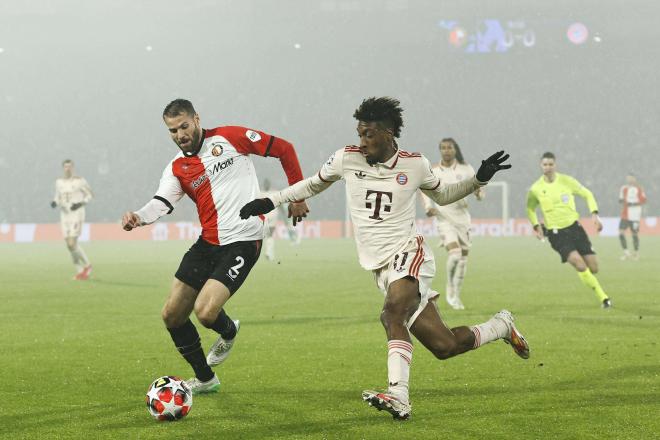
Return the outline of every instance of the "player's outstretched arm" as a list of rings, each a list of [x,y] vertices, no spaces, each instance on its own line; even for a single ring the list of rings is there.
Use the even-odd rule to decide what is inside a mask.
[[[262,215],[271,211],[282,204],[287,202],[294,203],[313,197],[329,187],[333,182],[323,181],[318,174],[314,176],[303,180],[278,192],[269,198],[256,199],[243,206],[240,211],[240,218],[246,219],[252,216]],[[294,218],[294,226],[297,221],[303,220]]]

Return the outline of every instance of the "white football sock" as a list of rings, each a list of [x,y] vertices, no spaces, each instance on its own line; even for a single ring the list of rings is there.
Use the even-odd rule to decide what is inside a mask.
[[[453,288],[455,297],[459,298],[460,296],[462,286],[467,267],[467,256],[461,256],[456,266],[454,273],[453,284]]]
[[[84,266],[85,266],[89,265],[89,261],[85,253],[81,247],[77,245],[76,244],[76,248],[74,249],[73,253],[77,254],[78,259],[80,263]]]
[[[388,343],[388,377],[389,385],[388,392],[407,403],[409,399],[409,390],[408,392],[409,383],[410,365],[412,358],[412,353],[413,347],[411,343],[401,340],[390,340]]]
[[[470,327],[470,330],[475,334],[475,339],[474,348],[477,348],[488,343],[502,338],[508,335],[510,330],[507,324],[503,320],[496,318],[492,318],[484,323]]]
[[[73,263],[75,266],[78,272],[82,271],[82,270],[84,266],[77,251],[77,249],[72,249],[74,250],[69,250]]]
[[[446,276],[447,281],[446,286],[446,293],[448,300],[455,296],[454,288],[454,284],[453,280],[455,275],[456,269],[461,256],[461,250],[457,248],[456,249],[452,249],[448,252],[446,264]]]

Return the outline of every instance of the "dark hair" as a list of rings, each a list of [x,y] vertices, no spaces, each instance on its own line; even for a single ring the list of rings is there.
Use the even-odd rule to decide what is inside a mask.
[[[458,144],[453,138],[449,137],[450,138],[443,138],[440,143],[447,142],[451,143],[453,146],[456,152],[456,158],[459,164],[465,164],[465,161],[461,150],[459,145]]]
[[[70,159],[66,159],[62,162],[62,166],[63,166],[68,163],[71,163],[73,166],[73,161]]]
[[[181,114],[185,113],[191,116],[193,116],[197,114],[192,104],[189,100],[179,98],[172,101],[166,106],[163,112],[163,117],[175,117]]]
[[[358,109],[354,112],[353,117],[359,121],[364,122],[376,122],[388,129],[391,129],[395,138],[399,138],[403,123],[402,114],[403,110],[400,106],[400,102],[394,98],[386,97],[372,97],[364,100]]]
[[[551,152],[545,152],[542,156],[541,160],[546,159],[551,159],[556,160],[556,159],[555,155]]]

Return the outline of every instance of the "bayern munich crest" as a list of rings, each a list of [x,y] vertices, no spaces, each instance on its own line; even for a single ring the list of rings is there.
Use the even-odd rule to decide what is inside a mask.
[[[396,179],[397,183],[401,185],[405,185],[408,181],[408,179],[407,175],[403,173],[399,173],[398,175],[397,173]]]
[[[220,156],[223,152],[223,148],[221,144],[213,144],[213,148],[212,148],[211,152],[213,156]]]

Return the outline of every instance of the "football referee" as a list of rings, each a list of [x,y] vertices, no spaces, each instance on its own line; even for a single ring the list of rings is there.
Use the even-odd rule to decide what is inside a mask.
[[[552,247],[561,257],[562,263],[569,262],[577,271],[578,275],[583,283],[594,291],[601,302],[603,308],[610,308],[612,304],[611,300],[602,288],[595,275],[598,271],[598,262],[589,239],[585,231],[578,221],[579,215],[576,209],[574,195],[578,195],[585,200],[592,215],[592,219],[598,231],[602,231],[602,224],[598,216],[598,207],[592,192],[582,185],[573,177],[556,172],[556,162],[555,155],[549,151],[542,155],[541,164],[543,174],[531,187],[527,195],[527,215],[534,228],[535,235],[542,241],[546,234]],[[546,226],[540,225],[535,209],[540,206]]]

